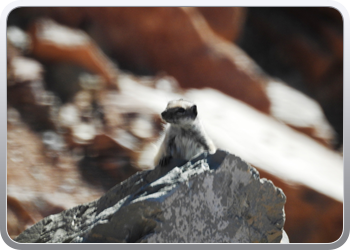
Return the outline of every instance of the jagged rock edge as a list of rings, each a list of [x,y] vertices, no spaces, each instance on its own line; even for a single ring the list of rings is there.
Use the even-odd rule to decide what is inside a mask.
[[[32,230],[36,229],[41,231],[40,235],[41,237],[46,231],[45,226],[51,223],[54,217],[65,217],[65,215],[84,208],[84,213],[80,211],[81,217],[91,208],[93,208],[93,212],[89,211],[93,215],[88,224],[81,225],[84,229],[79,232],[74,233],[64,240],[64,242],[72,241],[69,242],[84,242],[84,235],[87,235],[96,223],[100,224],[104,222],[108,223],[113,214],[108,214],[103,210],[98,213],[98,203],[106,197],[108,193],[110,194],[118,190],[133,179],[137,179],[141,184],[143,179],[145,185],[140,186],[136,195],[127,194],[112,206],[106,209],[108,210],[117,211],[125,205],[141,201],[139,197],[144,197],[142,200],[154,193],[156,193],[165,188],[166,193],[170,193],[177,184],[173,184],[171,186],[163,185],[159,188],[153,189],[157,186],[152,186],[164,177],[164,175],[149,182],[146,177],[147,177],[151,174],[153,170],[148,171],[140,172],[119,184],[114,187],[99,199],[89,203],[83,204],[58,214],[49,216],[33,226]],[[195,161],[195,160],[186,163],[180,167],[175,167],[165,174],[173,171],[173,174],[177,181],[175,182],[178,184],[184,182],[185,178],[182,178],[183,175],[189,168],[194,169],[202,164],[207,166],[206,171],[203,169],[202,173],[214,172],[214,170],[219,169],[222,164],[226,160],[227,156],[235,161],[244,162],[243,166],[246,166],[246,170],[255,174],[251,174],[251,178],[257,180],[263,185],[268,181],[277,193],[277,194],[285,197],[282,190],[274,186],[272,182],[265,179],[260,179],[259,174],[256,169],[232,154],[227,154],[219,166],[213,169],[211,169],[207,158]],[[150,234],[145,234],[135,242],[138,242],[146,238]],[[198,175],[198,172],[195,172],[191,175],[189,175],[189,179],[193,176]],[[39,236],[37,242],[45,242],[45,238],[38,241],[40,237]],[[241,166],[241,164],[234,163],[233,166]],[[52,242],[52,239],[46,242]],[[233,161],[228,165],[232,165]],[[153,216],[149,219],[154,219]],[[149,233],[152,234],[152,229]],[[283,211],[283,217],[284,215],[284,209]]]

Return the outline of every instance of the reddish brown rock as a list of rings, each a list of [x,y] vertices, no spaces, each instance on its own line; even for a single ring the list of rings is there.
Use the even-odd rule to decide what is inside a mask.
[[[227,19],[227,25],[233,25],[237,33],[241,22],[244,18],[244,9],[238,8],[199,8],[199,12],[196,8],[156,8],[79,8],[80,23],[77,19],[71,20],[70,13],[77,9],[63,8],[56,9],[49,8],[45,9],[46,13],[57,20],[69,25],[78,26],[82,24],[84,20],[90,20],[89,33],[103,48],[116,58],[123,65],[127,64],[135,69],[148,69],[155,72],[162,71],[174,76],[183,88],[203,88],[208,87],[215,88],[229,95],[245,102],[263,112],[268,113],[296,129],[305,133],[325,145],[330,146],[334,140],[332,132],[326,133],[319,127],[328,126],[325,120],[325,126],[303,115],[304,120],[300,125],[282,119],[271,110],[282,109],[279,104],[273,101],[266,89],[270,80],[266,77],[252,59],[238,47],[227,40],[228,36],[216,27],[225,21],[215,19],[217,23],[214,23],[214,16],[222,15],[222,19]],[[316,70],[327,67],[327,61],[321,57],[314,61],[320,65],[302,60],[305,66],[313,65]],[[291,39],[289,43],[294,46],[302,46]],[[306,49],[305,54],[313,52]],[[283,112],[288,113],[290,109]]]
[[[242,7],[197,7],[197,8],[206,20],[210,26],[215,32],[215,33],[228,40],[233,42],[238,39],[244,24],[246,12],[246,8]]]
[[[239,44],[268,74],[279,78],[290,85],[308,95],[317,101],[321,106],[326,117],[337,133],[338,142],[334,145],[338,147],[342,144],[343,130],[343,22],[341,14],[336,9],[327,7],[310,8],[294,7],[292,8],[249,8],[247,12],[247,22]]]
[[[59,212],[70,207],[96,199],[104,192],[101,189],[93,188],[81,179],[78,169],[75,167],[76,161],[67,151],[53,151],[46,147],[42,140],[41,136],[33,132],[24,124],[20,120],[18,116],[13,115],[14,111],[9,108],[8,113],[13,114],[8,117],[7,142],[7,193],[8,201],[7,205],[8,211],[8,232],[11,237],[16,236],[27,227],[48,215]],[[52,162],[53,154],[56,154],[56,160]]]
[[[322,121],[325,125],[319,124],[317,120],[313,121],[307,116],[303,116],[304,121],[300,124],[291,123],[277,115],[271,109],[285,109],[278,103],[274,102],[266,91],[265,87],[269,81],[262,73],[254,61],[237,46],[216,35],[221,33],[214,26],[212,16],[220,13],[224,16],[229,16],[242,19],[244,10],[239,9],[202,8],[200,12],[193,8],[117,8],[103,9],[85,8],[80,11],[86,14],[87,18],[95,21],[90,31],[91,35],[120,61],[138,68],[149,68],[155,71],[164,71],[175,77],[183,88],[198,88],[209,87],[217,89],[249,104],[261,111],[268,113],[327,146],[331,146],[334,140],[334,134],[330,132],[324,133],[320,127],[328,125],[326,121]],[[59,14],[52,14],[56,19],[64,21],[67,9],[63,9]],[[325,66],[327,61],[320,58],[314,61],[322,65],[313,64],[315,69]],[[303,61],[307,67],[311,63]],[[71,24],[75,23],[68,20],[65,22]],[[285,114],[291,110],[284,110]],[[290,41],[291,44],[298,44]]]
[[[138,171],[138,170],[133,163],[135,152],[121,145],[112,138],[105,134],[95,135],[94,140],[90,144],[85,147],[86,151],[86,156],[79,162],[78,166],[85,180],[92,184],[103,187],[107,191],[115,185],[126,179]]]
[[[116,81],[117,69],[113,64],[85,33],[80,30],[75,30],[59,24],[49,19],[42,19],[33,23],[29,29],[32,43],[31,48],[31,54],[35,57],[47,63],[58,62],[74,63],[87,69],[94,73],[99,74],[104,78],[108,86],[118,87],[114,84]]]
[[[10,196],[7,196],[7,228],[9,236],[13,238],[18,235],[23,231],[30,226],[34,224],[38,221],[43,218],[40,214],[37,213],[37,211],[31,213],[27,211],[29,210],[33,210],[27,208],[32,208],[26,204],[21,205],[24,203],[19,201],[15,198]]]
[[[215,35],[205,20],[195,8],[115,8],[111,9],[89,9],[89,15],[95,19],[99,16],[99,27],[97,35],[110,43],[111,48],[118,60],[126,61],[142,68],[150,67],[156,71],[163,71],[175,77],[183,88],[197,88],[212,87],[243,101],[264,112],[269,113],[269,101],[264,91],[263,81],[256,75],[246,71],[247,66],[240,56],[242,52],[229,42]],[[113,27],[107,25],[113,22]]]
[[[293,183],[289,183],[277,177],[259,169],[260,177],[272,180],[275,185],[283,190],[287,198],[285,206],[286,220],[284,228],[289,237],[291,243],[301,242],[306,243],[330,243],[339,239],[343,231],[343,203],[337,201],[303,185]]]
[[[26,121],[35,131],[54,129],[55,127],[54,123],[50,117],[51,105],[53,105],[55,101],[54,95],[44,90],[42,79],[42,65],[36,61],[28,58],[23,57],[17,54],[8,59],[8,66],[7,70],[9,73],[7,76],[7,103],[19,111],[23,120]]]
[[[195,8],[132,7],[114,8],[79,8],[80,24],[76,19],[72,21],[70,15],[72,9],[62,8],[44,8],[39,10],[25,9],[24,12],[34,14],[41,12],[63,23],[73,25],[81,25],[87,20],[94,22],[89,28],[89,33],[95,41],[121,64],[128,65],[137,70],[158,72],[163,71],[175,77],[183,88],[199,88],[212,87],[247,103],[263,112],[268,113],[270,103],[264,91],[264,82],[257,74],[246,70],[246,60],[240,56],[242,52],[228,41],[216,35],[199,11]]]

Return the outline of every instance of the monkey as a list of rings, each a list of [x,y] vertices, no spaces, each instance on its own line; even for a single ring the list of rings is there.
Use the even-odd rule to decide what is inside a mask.
[[[166,109],[161,114],[161,118],[168,123],[165,132],[163,140],[159,148],[159,150],[154,160],[154,164],[162,167],[168,164],[172,158],[178,158],[186,160],[189,160],[198,155],[206,151],[207,151],[211,154],[215,154],[216,148],[212,141],[205,132],[198,117],[197,107],[194,103],[181,99],[168,102]]]

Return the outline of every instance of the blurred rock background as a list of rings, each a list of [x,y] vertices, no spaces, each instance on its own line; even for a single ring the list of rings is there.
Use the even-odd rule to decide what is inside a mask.
[[[19,8],[12,11],[8,17],[7,44],[7,217],[8,234],[13,238],[29,226],[49,215],[98,198],[109,189],[138,171],[153,168],[152,160],[163,125],[159,115],[169,100],[183,97],[197,103],[204,126],[218,147],[237,155],[258,169],[261,176],[273,181],[287,195],[285,229],[292,243],[313,242],[334,242],[341,236],[343,225],[343,160],[342,156],[343,106],[343,27],[341,14],[333,8],[260,8],[203,7],[199,8],[91,8],[39,7],[35,8]]]

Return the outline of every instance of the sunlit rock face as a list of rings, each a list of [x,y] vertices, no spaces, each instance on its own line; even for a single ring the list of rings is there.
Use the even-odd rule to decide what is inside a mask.
[[[275,187],[272,182],[265,179],[260,179],[257,171],[239,158],[226,152],[219,150],[213,155],[203,154],[187,163],[182,160],[174,159],[165,167],[157,167],[153,170],[140,172],[113,188],[98,200],[93,202],[75,207],[56,215],[51,215],[28,229],[18,236],[15,240],[22,243],[31,242],[112,242],[174,243],[189,242],[246,242],[265,242],[276,243],[281,242],[285,218],[284,209],[286,198],[281,189]]]

